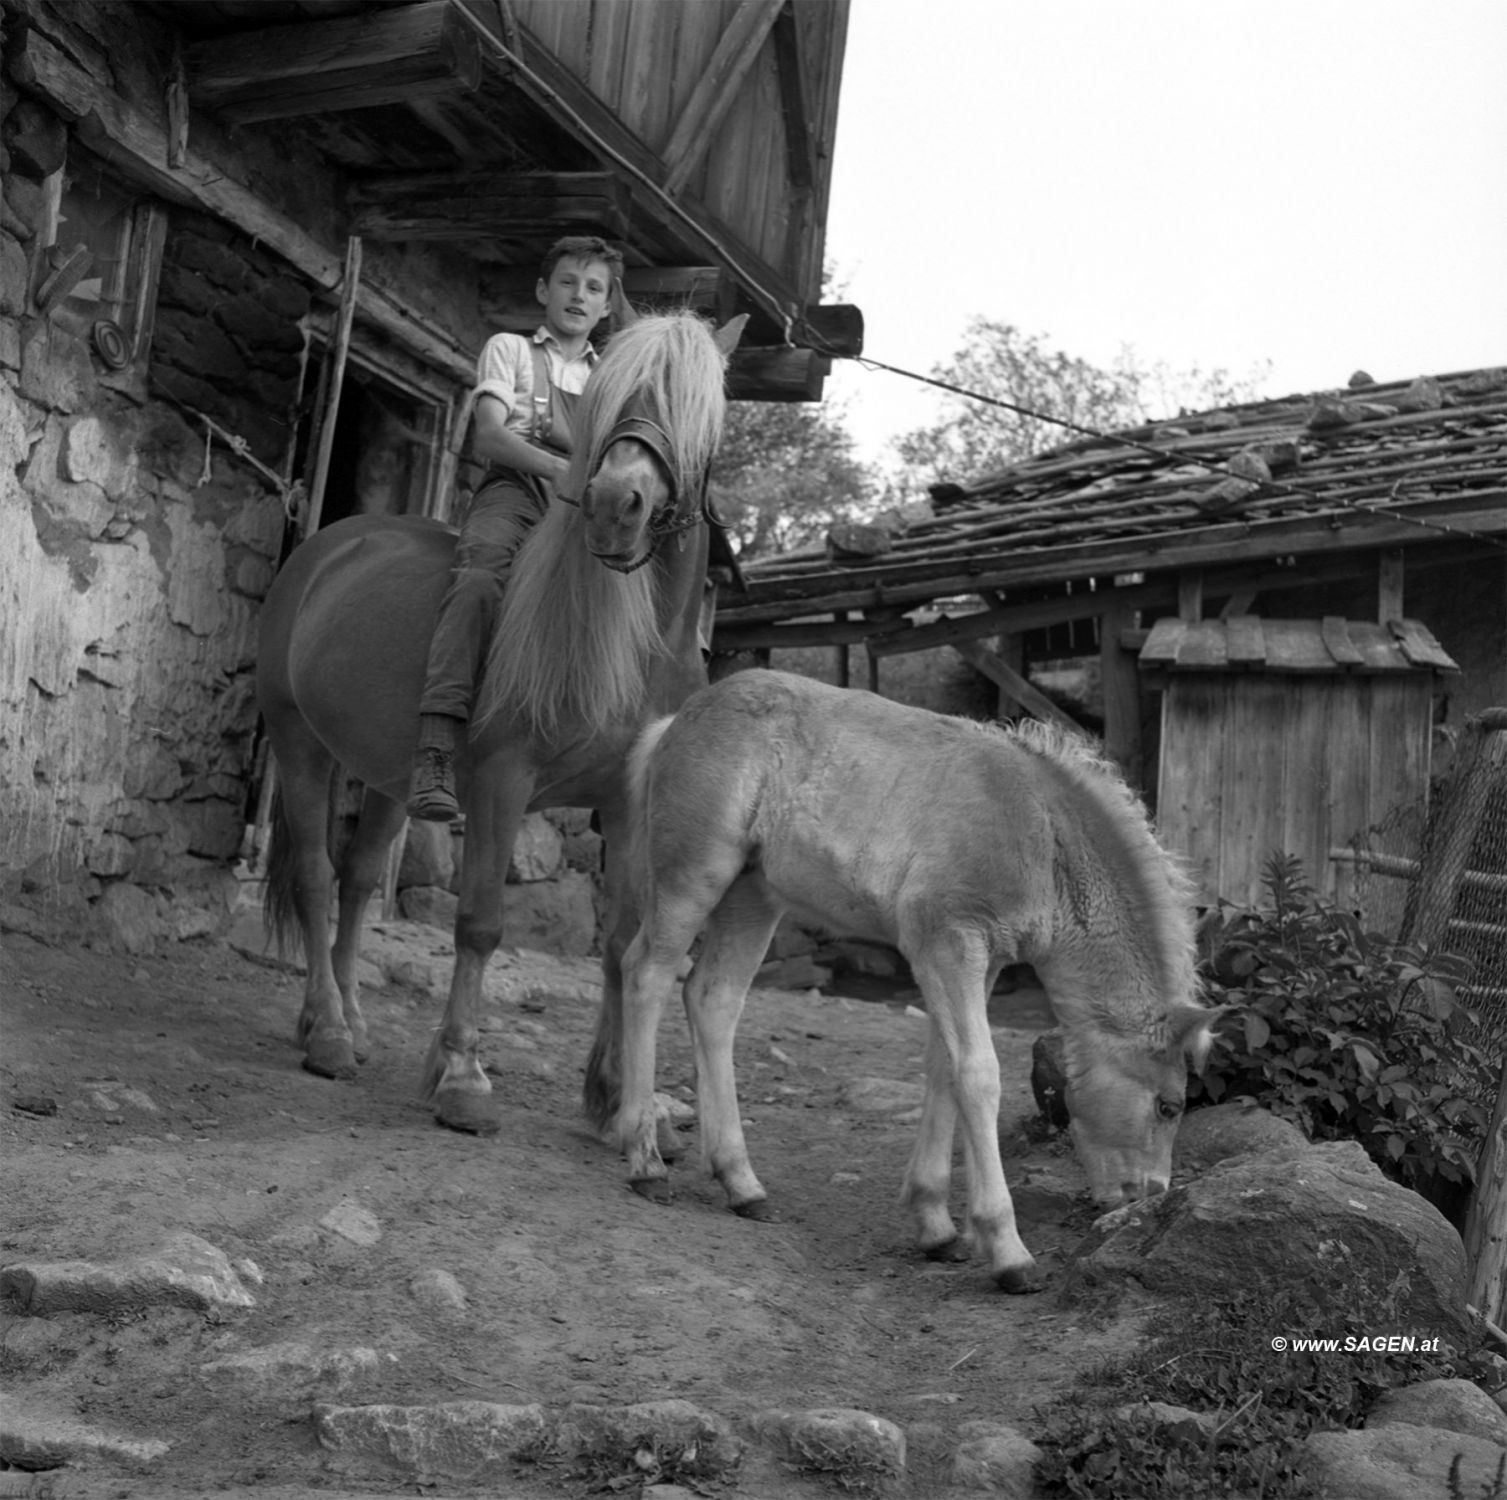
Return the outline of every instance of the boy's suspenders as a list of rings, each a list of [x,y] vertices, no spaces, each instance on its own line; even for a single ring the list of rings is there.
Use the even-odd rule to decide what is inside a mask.
[[[545,348],[541,343],[531,341],[528,346],[532,363],[533,384],[532,393],[532,416],[530,424],[530,436],[537,442],[547,446],[552,426],[551,403],[551,389],[549,358]]]

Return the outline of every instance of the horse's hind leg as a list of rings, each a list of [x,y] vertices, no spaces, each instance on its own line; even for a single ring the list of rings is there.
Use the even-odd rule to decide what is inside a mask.
[[[337,931],[332,953],[333,974],[342,999],[342,1010],[356,1061],[365,1061],[370,1051],[366,1024],[360,1006],[357,964],[362,928],[371,895],[383,876],[388,850],[405,821],[405,810],[402,804],[367,787],[354,834],[341,859],[338,881],[339,898]]]
[[[286,864],[290,901],[302,932],[307,971],[303,1003],[297,1027],[297,1040],[304,1049],[303,1068],[316,1075],[344,1079],[356,1076],[357,1061],[331,959],[329,921],[334,870],[329,857],[329,818],[332,759],[312,737],[293,743],[286,737],[275,745],[287,849]]]
[[[926,1087],[917,1138],[903,1181],[901,1200],[917,1220],[917,1244],[929,1258],[940,1260],[967,1260],[967,1241],[960,1238],[949,1209],[952,1150],[957,1116],[949,1054],[938,1027],[929,1023],[926,1053]]]
[[[984,943],[976,934],[952,929],[935,934],[907,954],[924,996],[934,1036],[932,1049],[940,1043],[948,1063],[952,1095],[961,1124],[968,1177],[968,1225],[1000,1288],[1013,1292],[1035,1291],[1042,1285],[1035,1262],[1018,1235],[1013,1205],[1002,1167],[998,1139],[1000,1092],[999,1066],[986,1014],[987,984],[991,969]],[[923,1129],[902,1194],[917,1209],[923,1236],[936,1230],[939,1216],[945,1216],[945,1166],[938,1172],[937,1138],[928,1139]],[[939,1085],[940,1058],[928,1074],[928,1089],[933,1092]],[[935,1200],[940,1177],[943,1199],[940,1207]],[[945,1116],[939,1107],[935,1117],[939,1123]]]

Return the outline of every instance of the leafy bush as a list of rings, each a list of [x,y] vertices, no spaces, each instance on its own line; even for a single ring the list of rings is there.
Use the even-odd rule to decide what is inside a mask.
[[[1487,1378],[1491,1364],[1484,1347],[1390,1352],[1372,1348],[1379,1334],[1411,1331],[1402,1314],[1405,1278],[1378,1290],[1336,1274],[1329,1285],[1266,1289],[1257,1285],[1220,1297],[1181,1300],[1160,1310],[1146,1327],[1147,1340],[1132,1358],[1102,1367],[1090,1380],[1107,1403],[1164,1402],[1214,1416],[1210,1422],[1159,1421],[1144,1409],[1118,1412],[1110,1405],[1071,1405],[1052,1414],[1038,1442],[1043,1451],[1035,1477],[1044,1496],[1198,1500],[1221,1494],[1245,1494],[1293,1500],[1315,1493],[1300,1464],[1302,1441],[1312,1431],[1357,1427],[1382,1391],[1439,1377]],[[1356,1340],[1356,1352],[1306,1352],[1272,1349],[1277,1334]]]
[[[1386,1174],[1438,1202],[1469,1185],[1497,1086],[1496,1072],[1482,1050],[1455,1034],[1459,1024],[1476,1020],[1451,990],[1465,975],[1462,961],[1404,946],[1365,930],[1353,914],[1318,898],[1294,857],[1274,854],[1263,873],[1271,907],[1257,911],[1223,908],[1206,931],[1205,973],[1214,996],[1233,1006],[1234,1016],[1221,1023],[1203,1078],[1190,1080],[1189,1106],[1245,1096],[1295,1122],[1314,1139],[1355,1138]]]

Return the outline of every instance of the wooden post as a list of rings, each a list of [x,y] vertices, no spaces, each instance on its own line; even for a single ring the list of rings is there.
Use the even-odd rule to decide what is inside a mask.
[[[1080,727],[1025,678],[1015,673],[994,653],[977,642],[964,642],[951,648],[992,681],[1012,700],[1034,716],[1076,731]]]
[[[1104,732],[1106,754],[1118,764],[1132,787],[1142,789],[1141,705],[1139,673],[1136,656],[1122,647],[1121,632],[1132,624],[1135,613],[1118,602],[1112,602],[1100,617],[1100,658],[1105,727]]]
[[[1404,618],[1404,554],[1402,549],[1391,549],[1380,553],[1378,559],[1378,623],[1384,624]]]
[[[1467,1302],[1487,1319],[1500,1326],[1507,1315],[1507,1067],[1504,1067],[1491,1124],[1482,1146],[1464,1237],[1469,1273]]]
[[[850,686],[851,679],[849,649],[846,643],[839,641],[834,647],[837,685],[846,688]],[[839,610],[834,612],[834,622],[840,625],[848,619],[847,611]]]
[[[873,653],[866,650],[868,669],[868,690],[876,694],[880,694],[879,657]]]
[[[1185,570],[1178,575],[1178,613],[1181,620],[1189,622],[1196,622],[1202,620],[1203,596],[1203,574],[1201,570]]]
[[[359,285],[362,255],[360,238],[352,235],[348,240],[336,338],[330,356],[330,377],[326,403],[321,420],[318,449],[309,491],[308,511],[304,527],[304,536],[312,535],[319,527],[343,384],[343,379]]]

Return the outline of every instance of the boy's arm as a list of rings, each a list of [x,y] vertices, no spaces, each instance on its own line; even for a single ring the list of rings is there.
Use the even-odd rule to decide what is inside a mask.
[[[508,407],[499,397],[483,393],[478,397],[474,415],[474,452],[486,465],[494,464],[541,477],[553,483],[562,483],[568,470],[568,463],[562,456],[535,446],[520,434],[507,427]]]

